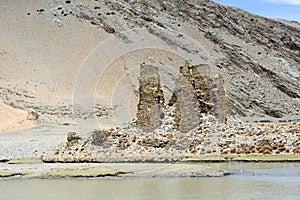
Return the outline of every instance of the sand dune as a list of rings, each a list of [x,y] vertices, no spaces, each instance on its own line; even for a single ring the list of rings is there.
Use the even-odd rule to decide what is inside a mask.
[[[16,109],[3,103],[0,103],[0,132],[7,132],[25,129],[31,128],[35,126],[36,125],[35,122],[28,119],[28,114],[24,111]]]

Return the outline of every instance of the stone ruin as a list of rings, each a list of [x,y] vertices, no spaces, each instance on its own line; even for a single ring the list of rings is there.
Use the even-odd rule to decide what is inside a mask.
[[[164,112],[167,105],[173,109],[174,122],[173,123],[174,129],[183,133],[187,133],[195,128],[199,125],[201,118],[201,114],[210,114],[216,117],[219,122],[226,123],[226,102],[223,77],[219,74],[213,78],[209,78],[209,73],[205,70],[209,69],[209,66],[204,64],[192,66],[186,61],[184,66],[180,66],[180,72],[175,84],[175,88],[168,104],[165,104],[164,99],[164,95],[161,86],[160,77],[158,68],[150,65],[141,65],[139,82],[140,86],[139,91],[139,102],[137,112],[137,126],[141,128],[145,131],[149,132],[161,127],[163,121],[166,114]]]
[[[161,88],[160,77],[159,73],[158,68],[147,65],[141,65],[140,71],[140,75],[139,84],[140,85],[139,92],[140,95],[139,100],[137,115],[137,126],[141,127],[145,131],[153,131],[161,126],[161,121],[163,118],[162,106],[164,105],[164,101],[163,92]]]

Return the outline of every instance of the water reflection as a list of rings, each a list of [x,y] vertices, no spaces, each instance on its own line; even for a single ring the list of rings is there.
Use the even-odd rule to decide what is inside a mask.
[[[0,199],[6,200],[25,199],[41,199],[46,200],[50,199],[79,200],[83,199],[87,200],[92,199],[170,199],[239,199],[298,199],[300,195],[300,164],[283,163],[281,164],[263,164],[259,163],[255,164],[221,164],[215,164],[220,168],[228,168],[242,172],[235,175],[218,178],[165,178],[143,179],[82,179],[38,180],[34,179],[30,180],[0,180]]]

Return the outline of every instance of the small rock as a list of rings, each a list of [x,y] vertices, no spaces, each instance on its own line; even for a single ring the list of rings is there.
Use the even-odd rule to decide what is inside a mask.
[[[67,141],[70,142],[77,141],[81,139],[81,138],[78,133],[74,132],[69,132],[67,137]]]

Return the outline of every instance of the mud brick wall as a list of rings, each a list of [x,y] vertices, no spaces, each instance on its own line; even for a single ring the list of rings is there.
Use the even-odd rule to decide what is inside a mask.
[[[190,131],[199,125],[200,120],[199,101],[198,103],[196,92],[192,84],[193,77],[192,76],[190,67],[187,61],[184,66],[180,68],[180,73],[178,78],[176,82],[176,86],[171,99],[172,103],[175,107],[175,111],[174,128],[179,131],[185,133]]]
[[[225,95],[223,76],[219,75],[211,79],[209,75],[209,66],[204,64],[192,66],[186,61],[185,65],[180,67],[180,72],[175,84],[175,88],[172,96],[168,104],[169,106],[173,107],[174,120],[173,125],[174,129],[183,133],[187,133],[197,127],[200,123],[201,113],[210,114],[214,115],[219,121],[224,123],[226,122],[227,106]],[[141,65],[139,83],[140,84],[139,93],[140,97],[137,112],[137,126],[141,128],[145,131],[153,131],[161,126],[164,119],[164,99],[163,92],[161,88],[160,77],[158,68],[150,65]]]
[[[209,74],[209,66],[204,64],[201,65],[191,66],[192,80],[192,82],[191,82],[196,92],[197,98],[199,102],[199,108],[201,113],[210,113],[210,112],[212,108],[211,96],[210,92],[211,93],[209,85],[210,85]]]
[[[193,129],[198,126],[200,121],[201,113],[210,114],[214,115],[219,121],[225,123],[226,119],[227,110],[227,106],[224,87],[224,82],[223,77],[219,75],[212,79],[210,78],[209,69],[208,65],[204,64],[193,66],[192,67],[187,61],[184,66],[180,67],[180,74],[177,80],[176,85],[173,95],[168,105],[173,105],[175,108],[175,113],[174,128],[182,132],[187,132]]]
[[[212,79],[212,87],[211,89],[213,106],[212,109],[212,113],[216,118],[219,121],[223,123],[227,122],[226,121],[227,109],[227,102],[225,94],[224,85],[224,81],[223,77],[219,74]]]
[[[162,106],[164,103],[164,99],[162,89],[161,91],[160,76],[157,68],[150,65],[141,65],[140,69],[139,88],[139,102],[137,112],[137,126],[141,128],[145,131],[152,131],[160,127],[162,118],[163,118]]]

